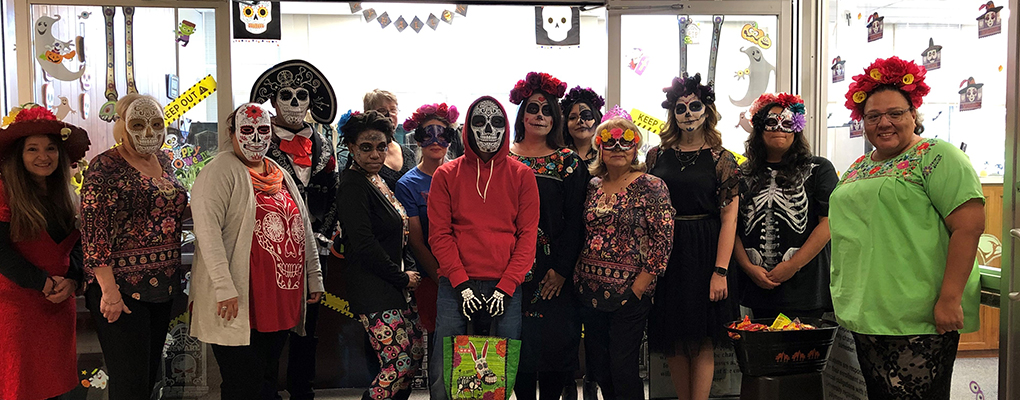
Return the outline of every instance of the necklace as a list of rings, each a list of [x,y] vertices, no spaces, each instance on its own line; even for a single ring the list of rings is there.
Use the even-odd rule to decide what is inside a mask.
[[[695,164],[701,153],[704,148],[704,143],[697,151],[695,151],[693,156],[682,156],[680,149],[674,149],[674,153],[681,167],[680,170],[683,171],[688,167]]]

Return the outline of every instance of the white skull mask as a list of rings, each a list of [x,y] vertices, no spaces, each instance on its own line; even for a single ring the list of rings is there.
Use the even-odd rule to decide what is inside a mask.
[[[157,102],[149,98],[140,98],[130,104],[124,116],[126,129],[130,136],[135,150],[139,153],[145,155],[153,154],[159,150],[163,144],[166,136],[166,129],[161,108]]]
[[[691,132],[700,128],[704,122],[707,105],[702,102],[696,95],[691,94],[678,99],[674,106],[674,113],[678,127],[684,131]]]
[[[969,102],[975,102],[978,97],[978,90],[974,87],[968,87],[966,91],[966,97]]]
[[[283,118],[289,125],[297,125],[302,122],[309,108],[310,100],[309,91],[302,87],[295,88],[285,87],[278,90],[276,100],[276,108],[277,114]]]
[[[494,101],[490,100],[482,100],[471,110],[470,119],[471,128],[475,142],[480,152],[487,153],[493,153],[497,151],[504,140],[504,136],[506,131],[506,115]]]
[[[572,11],[570,7],[566,6],[547,6],[542,8],[542,16],[543,26],[550,40],[560,42],[566,39],[572,26]]]
[[[998,12],[988,12],[984,15],[985,25],[987,27],[991,27],[995,25],[998,16]]]
[[[252,34],[263,34],[267,29],[269,24],[272,20],[272,1],[244,2],[238,2],[240,14],[240,19],[245,25],[245,29]]]
[[[259,105],[254,103],[248,103],[241,106],[235,114],[235,133],[238,144],[243,156],[249,161],[254,162],[258,162],[262,160],[268,149],[272,134],[271,124],[269,112],[264,109]]]

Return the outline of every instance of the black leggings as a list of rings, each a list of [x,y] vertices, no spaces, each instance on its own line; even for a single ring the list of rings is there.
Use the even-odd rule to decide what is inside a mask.
[[[518,373],[514,389],[514,394],[518,400],[534,400],[536,392],[536,382],[540,393],[538,398],[542,400],[555,400],[559,399],[569,377],[573,375],[573,372],[541,372],[537,373]]]

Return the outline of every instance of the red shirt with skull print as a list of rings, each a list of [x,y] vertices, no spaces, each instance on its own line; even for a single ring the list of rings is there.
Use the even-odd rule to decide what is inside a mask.
[[[274,195],[255,190],[256,208],[256,220],[253,234],[250,257],[250,323],[252,328],[260,332],[273,332],[291,329],[299,323],[304,302],[303,287],[305,279],[304,267],[305,249],[304,224],[297,205],[284,185],[282,190]]]

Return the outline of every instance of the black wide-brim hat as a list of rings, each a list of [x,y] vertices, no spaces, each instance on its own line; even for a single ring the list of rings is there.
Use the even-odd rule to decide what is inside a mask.
[[[80,127],[54,119],[32,119],[12,123],[4,129],[0,130],[0,159],[4,158],[9,150],[11,145],[21,138],[37,135],[55,135],[61,137],[63,145],[71,162],[76,162],[85,157],[91,143],[87,131]],[[66,137],[61,133],[64,128],[70,129]]]
[[[944,47],[941,45],[935,45],[932,37],[929,40],[929,45],[927,49],[926,49],[921,53],[922,57],[926,55],[930,50],[940,51]]]
[[[838,56],[833,60],[833,64],[830,67],[830,69],[834,69],[839,65],[843,65],[847,62],[844,60],[842,60],[840,56]]]
[[[958,91],[958,94],[963,94],[965,93],[967,89],[972,87],[978,89],[982,88],[984,84],[985,83],[977,83],[972,76],[967,81],[967,85]]]
[[[263,72],[255,82],[250,92],[250,102],[261,104],[269,100],[275,99],[278,90],[285,87],[296,88],[302,87],[308,90],[310,95],[309,111],[315,121],[324,124],[331,124],[336,117],[337,103],[336,95],[332,87],[324,75],[311,64],[303,60],[288,60],[280,63]]]

